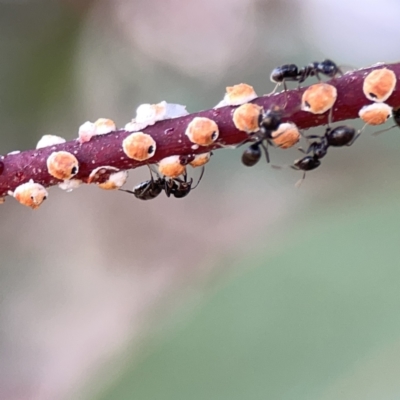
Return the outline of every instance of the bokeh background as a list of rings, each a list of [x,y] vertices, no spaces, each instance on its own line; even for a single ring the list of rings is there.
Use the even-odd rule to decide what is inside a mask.
[[[400,152],[399,130],[393,130],[375,139],[368,128],[351,148],[333,149],[318,170],[309,173],[300,190],[293,187],[300,175],[291,169],[274,170],[263,163],[249,170],[240,164],[241,149],[216,151],[198,188],[184,200],[162,197],[145,203],[125,194],[104,192],[94,187],[84,187],[69,194],[52,187],[49,200],[35,213],[10,199],[0,208],[0,398],[9,400],[248,399],[400,399]],[[0,153],[33,148],[42,134],[56,134],[73,140],[81,123],[101,117],[113,118],[121,127],[131,119],[139,103],[166,101],[187,105],[189,112],[209,108],[221,100],[226,86],[242,82],[250,83],[260,95],[274,89],[268,77],[273,67],[290,62],[302,65],[329,57],[348,69],[398,59],[400,28],[400,3],[396,0],[367,1],[363,0],[213,0],[191,1],[169,0],[72,0],[66,1],[0,0]],[[270,150],[273,164],[288,164],[298,157],[297,151]],[[128,187],[149,178],[147,169],[131,171]]]

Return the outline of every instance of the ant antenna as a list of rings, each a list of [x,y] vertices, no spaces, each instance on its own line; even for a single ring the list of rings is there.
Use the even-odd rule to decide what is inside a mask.
[[[382,130],[372,133],[372,136],[377,136],[392,129],[396,127],[398,125],[394,125],[386,129]],[[361,129],[363,130],[367,124],[365,124],[365,126]]]
[[[266,146],[263,142],[262,140],[260,144],[264,151],[266,157],[267,163],[270,163],[270,161],[268,149],[268,141]]]
[[[302,178],[301,178],[295,183],[295,187],[298,189],[299,189],[305,179],[306,175],[306,173],[304,170],[303,174]]]
[[[203,165],[200,176],[197,183],[196,184],[192,189],[192,190],[196,188],[199,184],[203,176],[205,171],[205,167]]]

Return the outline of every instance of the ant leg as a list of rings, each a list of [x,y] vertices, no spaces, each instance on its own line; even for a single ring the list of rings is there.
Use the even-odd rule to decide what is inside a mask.
[[[303,137],[307,139],[321,139],[322,137],[323,136],[315,135],[304,135]]]
[[[264,151],[266,157],[267,163],[270,163],[270,161],[268,149],[268,141],[266,146],[263,142],[264,141],[260,141],[260,145],[261,145]]]
[[[134,194],[135,196],[135,192],[130,190],[124,189],[119,189],[117,190],[122,191],[130,194]]]
[[[271,166],[273,169],[282,170],[284,168],[288,167],[293,169],[297,171],[299,170],[299,168],[293,165],[279,165],[271,164]]]
[[[183,184],[184,183],[187,183],[187,171],[186,168],[183,174],[184,180]]]
[[[302,147],[300,147],[297,149],[304,154],[308,154],[315,149],[316,142],[314,142],[310,144],[306,152]]]
[[[321,143],[324,138],[324,136],[314,135],[301,135],[305,138],[309,145],[309,147],[307,150],[306,154],[309,154],[311,150],[311,147],[315,147],[315,141],[310,143],[310,141],[316,139],[320,141]]]
[[[183,179],[179,178],[180,177],[172,178],[171,177],[171,181],[174,181],[182,184],[186,184],[187,182],[187,171],[185,170],[182,175],[183,177]]]
[[[153,171],[148,163],[146,163],[147,167],[149,168],[151,179],[151,184],[153,188],[155,184],[154,175],[153,177],[153,172],[157,174],[158,178],[159,179],[160,179],[160,175],[159,177],[158,172]],[[140,192],[139,196],[141,196],[150,188],[146,187]]]
[[[238,148],[245,144],[249,142],[249,139],[244,139],[243,141],[236,145],[236,148]],[[251,137],[250,134],[249,137]]]
[[[164,190],[166,194],[167,197],[169,198],[172,192],[173,181],[165,179],[164,182]],[[172,184],[172,185],[170,184],[171,182]]]
[[[154,179],[152,170],[149,165],[150,164],[145,164],[148,166],[150,173],[151,177],[151,181],[154,182]]]
[[[155,181],[153,174],[155,174],[159,180],[161,177],[158,171],[154,169],[150,168],[152,167],[150,166],[155,164],[150,164],[146,163],[146,164],[150,171],[151,179],[152,182],[156,182]]]
[[[288,91],[287,87],[286,82],[287,81],[283,80],[284,91],[285,95],[285,102],[283,106],[282,105],[282,109],[285,109],[288,101],[288,96],[287,91]]]
[[[300,84],[304,82],[307,78],[309,75],[309,73],[303,68],[301,68],[298,72],[297,78],[299,86],[300,89]]]
[[[332,106],[329,112],[328,116],[328,120],[327,125],[329,129],[331,124],[332,123],[333,113],[333,106]]]
[[[272,94],[276,93],[277,90],[281,83],[282,82],[278,82],[275,86],[272,92],[271,92],[265,95],[267,96],[274,95]]]

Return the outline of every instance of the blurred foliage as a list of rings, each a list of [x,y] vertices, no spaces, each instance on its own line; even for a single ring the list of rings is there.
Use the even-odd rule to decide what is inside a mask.
[[[48,203],[35,214],[9,199],[1,208],[0,315],[0,398],[11,400],[90,398],[98,400],[157,399],[320,399],[394,399],[400,397],[400,339],[399,200],[398,153],[397,130],[373,139],[367,129],[354,147],[332,152],[316,173],[310,173],[299,191],[292,188],[299,175],[292,171],[272,171],[261,163],[251,170],[240,167],[240,150],[216,152],[198,189],[186,200],[158,199],[149,204],[88,187],[67,195],[52,187]],[[244,81],[255,86],[259,95],[273,89],[267,75],[273,67],[290,61],[300,65],[326,57],[358,66],[392,58],[400,27],[397,23],[399,3],[388,0],[384,6],[356,2],[280,1],[183,2],[169,0],[156,10],[157,1],[0,1],[0,117],[2,122],[1,153],[32,148],[42,134],[54,133],[72,139],[82,121],[104,116],[115,119],[120,127],[130,119],[139,103],[165,100],[186,104],[190,112],[214,105],[222,98],[225,86]],[[273,156],[279,164],[290,164],[298,153],[275,150]],[[148,178],[148,171],[142,169],[133,172],[132,184]],[[195,13],[197,20],[186,19]]]
[[[162,339],[151,355],[138,362],[136,358],[119,381],[96,400],[159,399],[298,399],[377,399],[384,392],[389,392],[387,398],[396,398],[400,392],[400,381],[388,382],[388,376],[399,376],[400,364],[391,364],[391,347],[397,346],[400,333],[400,319],[398,315],[400,304],[400,281],[398,233],[400,222],[399,189],[388,197],[377,192],[367,197],[332,203],[325,207],[309,209],[273,251],[263,252],[263,241],[259,239],[259,249],[238,262],[236,267],[242,270],[244,265],[249,269],[224,287],[216,288],[216,292],[189,320],[167,339]],[[369,357],[382,349],[389,348],[386,367],[379,366],[379,371],[373,371],[373,381],[363,376],[354,382],[354,371]],[[349,383],[343,387],[334,385],[342,379]]]
[[[32,142],[32,138],[39,137],[43,115],[61,112],[68,113],[68,109],[72,107],[72,102],[69,98],[73,75],[74,55],[76,51],[76,42],[79,37],[80,25],[83,21],[80,15],[58,4],[51,6],[45,1],[39,4],[22,4],[18,7],[11,4],[0,4],[2,41],[1,46],[6,49],[10,57],[4,61],[1,70],[2,78],[0,87],[1,107],[0,113],[3,123],[9,125],[13,134],[8,136],[9,145],[13,148],[27,148]],[[3,148],[8,139],[3,138]],[[17,26],[13,25],[15,20],[18,20]]]

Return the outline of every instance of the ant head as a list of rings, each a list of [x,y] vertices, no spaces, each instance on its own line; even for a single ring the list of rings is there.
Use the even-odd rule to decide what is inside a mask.
[[[336,64],[332,61],[328,59],[327,59],[318,64],[318,68],[320,72],[328,76],[333,77],[339,72],[339,69]]]
[[[312,170],[316,168],[320,165],[320,162],[317,156],[314,153],[314,156],[307,156],[301,159],[295,161],[294,164],[295,167],[300,170],[307,171]]]

